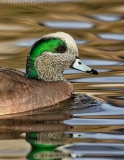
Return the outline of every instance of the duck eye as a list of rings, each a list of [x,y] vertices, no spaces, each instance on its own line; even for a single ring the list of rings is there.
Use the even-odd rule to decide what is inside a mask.
[[[67,48],[64,46],[59,46],[56,50],[58,51],[56,52],[63,53],[65,52]]]

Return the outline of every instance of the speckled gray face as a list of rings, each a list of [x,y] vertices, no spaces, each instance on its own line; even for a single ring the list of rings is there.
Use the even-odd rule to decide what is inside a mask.
[[[34,64],[35,69],[38,75],[38,79],[42,79],[42,80],[50,82],[51,81],[66,81],[63,76],[62,74],[65,69],[69,68],[73,63],[73,68],[83,71],[86,71],[91,72],[91,68],[85,65],[85,68],[83,63],[82,66],[83,66],[82,68],[80,64],[79,66],[76,64],[79,64],[76,59],[78,59],[78,49],[76,44],[74,40],[70,35],[63,32],[59,32],[47,35],[46,35],[42,38],[45,39],[50,43],[43,43],[42,50],[43,50],[41,54],[36,57]],[[48,40],[49,38],[49,42]]]
[[[63,77],[62,73],[65,69],[69,68],[71,64],[75,61],[76,57],[77,55],[78,57],[78,51],[77,46],[73,38],[69,35],[65,33],[61,32],[53,34],[52,34],[42,37],[48,39],[53,39],[54,37],[54,42],[52,41],[51,40],[52,46],[48,45],[47,45],[48,47],[50,46],[50,48],[47,48],[43,53],[36,58],[34,65],[36,70],[38,74],[38,79],[41,79],[45,81],[65,81],[64,77]]]

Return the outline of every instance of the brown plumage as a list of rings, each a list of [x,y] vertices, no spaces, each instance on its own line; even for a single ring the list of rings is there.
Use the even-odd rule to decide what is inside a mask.
[[[53,105],[66,99],[70,98],[73,91],[73,88],[71,83],[67,82],[42,82],[38,80],[31,79],[24,77],[24,73],[23,72],[12,69],[6,68],[0,68],[0,115],[14,113],[22,112],[48,106]]]

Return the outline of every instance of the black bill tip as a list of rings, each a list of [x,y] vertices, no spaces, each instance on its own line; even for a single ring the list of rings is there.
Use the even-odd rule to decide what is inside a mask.
[[[98,75],[98,72],[95,70],[93,69],[92,68],[90,73]]]

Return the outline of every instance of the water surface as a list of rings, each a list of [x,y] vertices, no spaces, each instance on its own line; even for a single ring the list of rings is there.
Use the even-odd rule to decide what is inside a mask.
[[[0,6],[1,11],[0,16],[0,65],[25,71],[26,58],[32,44],[46,34],[59,31],[67,32],[73,36],[79,48],[79,55],[84,63],[99,71],[99,76],[92,75],[73,70],[66,70],[64,73],[66,79],[73,83],[75,93],[86,94],[102,101],[102,103],[98,105],[89,105],[85,102],[73,105],[63,105],[59,108],[47,111],[36,111],[28,113],[15,115],[1,116],[0,119],[0,159],[49,159],[58,159],[67,158],[77,160],[83,159],[86,160],[120,160],[124,159],[124,105],[124,32],[123,28],[124,24],[124,5],[123,1],[114,1],[116,0],[106,1],[97,0],[91,1],[60,1],[58,0],[53,3],[33,3],[33,2],[25,4],[1,3]]]

